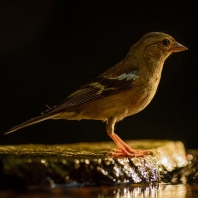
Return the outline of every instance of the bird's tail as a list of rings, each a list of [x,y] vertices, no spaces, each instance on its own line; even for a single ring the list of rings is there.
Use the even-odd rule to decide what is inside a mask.
[[[33,118],[14,127],[9,130],[8,131],[4,133],[4,135],[8,134],[20,129],[34,124],[45,120],[51,119],[57,116],[59,114],[53,114],[49,115],[47,114],[43,114],[43,115]]]

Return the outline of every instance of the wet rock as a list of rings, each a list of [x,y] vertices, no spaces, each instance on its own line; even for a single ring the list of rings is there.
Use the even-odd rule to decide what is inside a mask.
[[[187,163],[185,156],[185,151],[182,142],[143,140],[140,141],[128,141],[128,144],[134,148],[151,150],[154,154],[143,157],[129,158],[113,158],[106,155],[109,150],[115,146],[112,142],[92,143],[84,143],[61,145],[32,145],[0,146],[0,188],[8,188],[45,187],[59,187],[82,186],[109,185],[129,184],[142,183],[159,182],[160,178],[160,172],[169,171],[179,167],[185,166]]]

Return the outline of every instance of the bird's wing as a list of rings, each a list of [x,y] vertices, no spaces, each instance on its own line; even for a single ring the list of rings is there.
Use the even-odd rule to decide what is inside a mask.
[[[91,81],[83,86],[68,97],[66,99],[63,104],[48,110],[47,111],[46,113],[57,113],[62,111],[66,108],[70,106],[79,105],[94,101],[108,96],[110,95],[114,95],[131,88],[133,85],[135,80],[139,78],[139,72],[136,70],[133,71],[128,73],[124,73],[118,76],[119,77],[114,77],[108,78],[104,76],[100,76]]]

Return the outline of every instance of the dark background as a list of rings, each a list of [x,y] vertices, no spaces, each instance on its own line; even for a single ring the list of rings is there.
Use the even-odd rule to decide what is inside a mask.
[[[165,63],[160,84],[156,95],[150,105],[139,114],[126,118],[116,125],[116,132],[124,139],[163,139],[182,140],[188,148],[198,148],[197,118],[198,102],[198,48],[198,16],[197,12],[198,4],[185,1],[145,1],[74,1],[46,0],[30,1],[0,1],[0,121],[0,144],[44,143],[51,144],[66,143],[86,141],[105,141],[110,140],[105,130],[105,124],[100,121],[70,121],[60,120],[56,121],[50,120],[20,130],[14,133],[4,136],[3,133],[11,127],[38,115],[47,109],[46,104],[53,106],[61,103],[66,97],[83,84],[100,74],[124,58],[131,46],[141,38],[145,33],[153,31],[162,31],[171,35],[179,42],[188,47],[189,51],[173,54]]]

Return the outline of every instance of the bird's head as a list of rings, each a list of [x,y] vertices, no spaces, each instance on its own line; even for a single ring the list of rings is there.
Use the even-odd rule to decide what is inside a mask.
[[[160,59],[163,61],[171,54],[174,52],[178,52],[186,50],[188,50],[188,48],[182,45],[176,41],[175,40],[174,38],[167,34],[159,32],[152,32],[144,35],[134,46],[134,47],[139,49],[139,50],[143,56],[146,55],[146,57],[150,57],[156,59]]]

